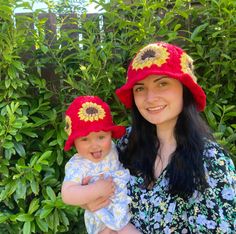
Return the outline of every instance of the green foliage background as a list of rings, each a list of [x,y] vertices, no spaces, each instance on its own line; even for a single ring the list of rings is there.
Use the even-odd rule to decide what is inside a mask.
[[[114,95],[114,90],[124,83],[128,64],[138,49],[150,42],[161,40],[177,44],[182,47],[194,58],[196,73],[200,83],[207,94],[207,107],[203,115],[213,130],[218,141],[227,148],[236,163],[236,106],[236,79],[235,75],[236,69],[236,2],[232,0],[192,1],[178,0],[174,1],[154,0],[127,1],[117,0],[106,4],[104,0],[96,1],[106,11],[89,17],[84,9],[84,4],[76,8],[65,8],[61,5],[53,5],[53,1],[45,1],[56,18],[56,31],[50,31],[47,26],[51,19],[41,10],[37,10],[30,14],[14,14],[15,8],[22,7],[32,10],[32,3],[14,0],[0,0],[0,139],[0,233],[85,233],[83,223],[83,212],[80,208],[67,206],[61,201],[60,189],[64,174],[64,166],[73,152],[65,153],[63,147],[66,136],[64,132],[64,112],[67,106],[76,96],[85,94],[98,95],[110,103],[116,123],[128,125],[129,121],[127,112]],[[77,10],[78,15],[68,16],[71,10]],[[67,27],[69,23],[73,27]]]

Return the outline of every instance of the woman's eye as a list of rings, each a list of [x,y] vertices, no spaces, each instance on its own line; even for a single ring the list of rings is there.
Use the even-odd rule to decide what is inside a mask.
[[[145,88],[141,87],[137,87],[133,89],[135,90],[133,91],[138,92],[140,92]]]
[[[169,83],[165,82],[161,82],[157,85],[160,87],[163,87],[167,85]]]

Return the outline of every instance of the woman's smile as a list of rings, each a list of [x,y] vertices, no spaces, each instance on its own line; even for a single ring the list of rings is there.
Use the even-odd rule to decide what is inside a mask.
[[[162,106],[150,107],[146,108],[148,112],[149,111],[150,113],[155,112],[156,113],[161,111],[165,109],[166,105],[160,105]]]

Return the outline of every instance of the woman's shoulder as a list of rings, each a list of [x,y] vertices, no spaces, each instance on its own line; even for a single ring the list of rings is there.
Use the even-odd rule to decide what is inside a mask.
[[[232,159],[230,155],[221,145],[216,142],[210,140],[206,140],[205,144],[204,153],[203,152],[204,155],[203,160],[204,158],[205,165],[208,170],[210,170],[215,173],[218,171],[226,172],[230,172],[235,173],[235,167]]]
[[[131,130],[131,127],[127,127],[126,129],[126,133],[121,137],[123,138],[121,138],[117,141],[116,145],[119,151],[122,151],[127,147],[128,143]]]
[[[218,143],[214,141],[206,139],[205,142],[204,146],[204,150],[203,155],[204,153],[204,158],[209,159],[213,159],[222,158],[231,159],[231,158],[228,152]]]

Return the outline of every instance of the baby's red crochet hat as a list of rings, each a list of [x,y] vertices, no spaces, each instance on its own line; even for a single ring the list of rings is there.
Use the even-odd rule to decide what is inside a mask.
[[[146,78],[147,76],[152,75],[165,75],[171,78],[178,80],[185,86],[189,89],[195,99],[198,111],[203,111],[206,105],[206,96],[203,90],[197,83],[197,79],[194,74],[193,67],[193,61],[191,57],[184,51],[180,48],[171,44],[163,42],[158,42],[156,43],[150,44],[141,49],[136,55],[133,60],[130,64],[128,70],[126,83],[122,87],[117,89],[116,93],[119,99],[127,108],[131,108],[132,104],[132,89],[135,83]]]
[[[80,96],[75,98],[66,111],[66,115],[65,119],[66,123],[65,130],[68,134],[68,138],[63,149],[67,152],[74,144],[74,140],[80,137],[85,136],[92,132],[105,131],[112,131],[112,138],[120,138],[125,132],[125,126],[118,126],[113,123],[112,116],[108,104],[103,101],[97,96]]]

